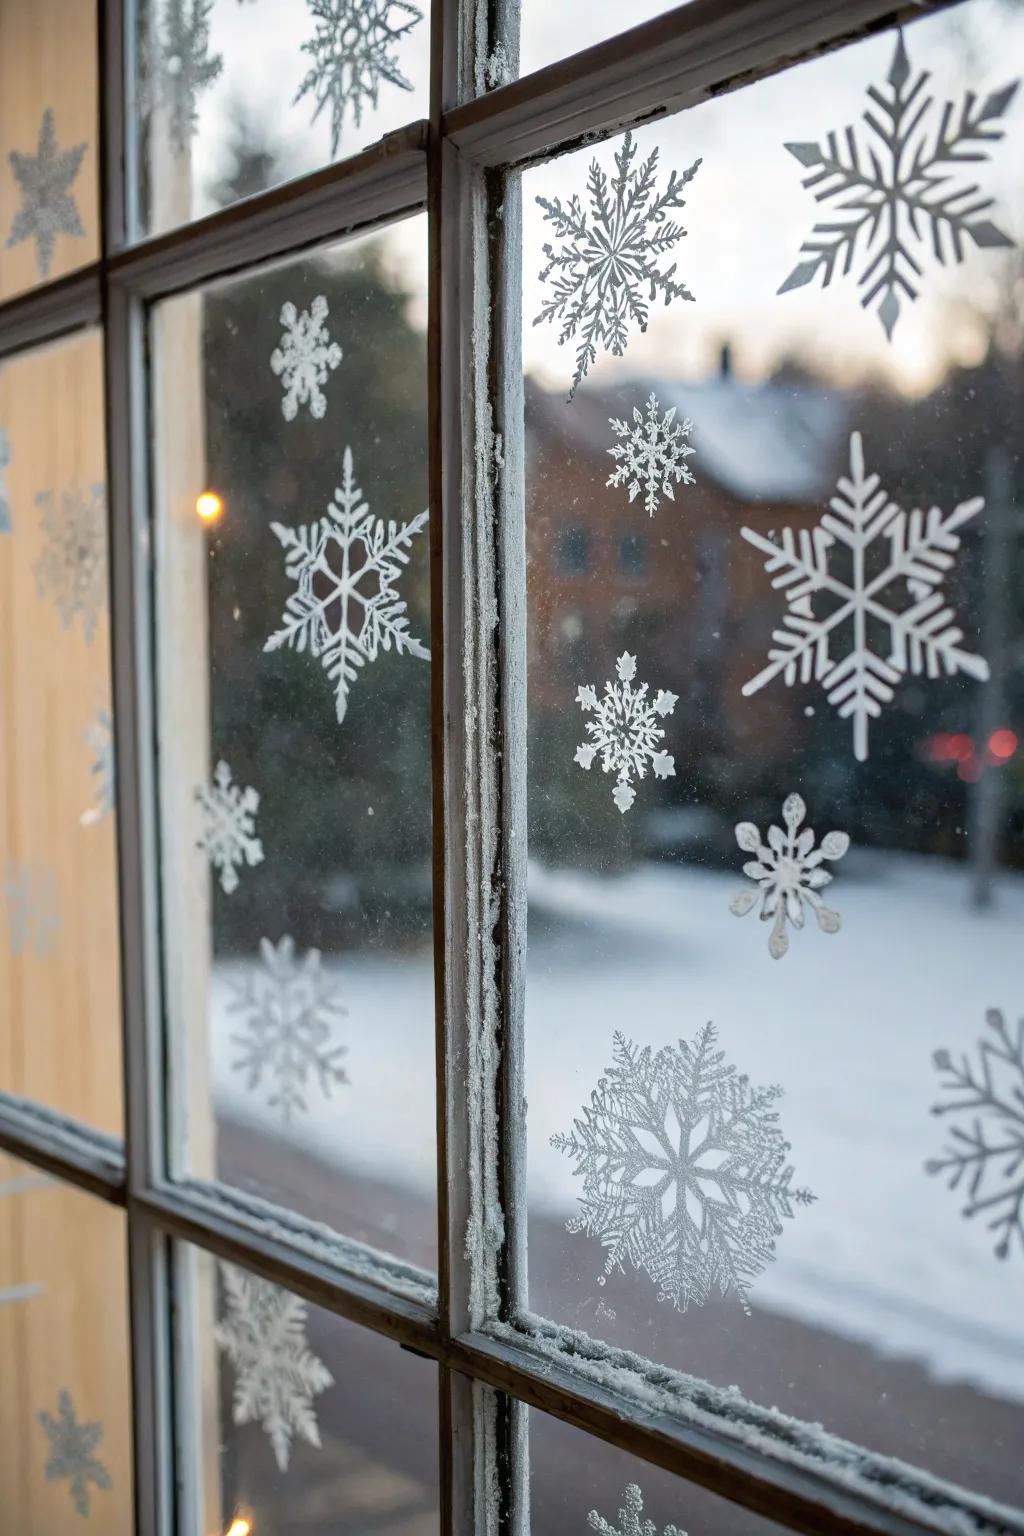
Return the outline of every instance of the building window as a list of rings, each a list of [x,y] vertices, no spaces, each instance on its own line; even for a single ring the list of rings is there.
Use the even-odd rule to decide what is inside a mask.
[[[620,568],[623,574],[633,580],[643,579],[647,572],[648,551],[646,541],[642,535],[630,533],[622,537],[619,544],[619,558]]]
[[[585,575],[590,565],[591,536],[585,529],[574,527],[559,530],[556,536],[555,557],[557,571],[562,575],[569,576]]]

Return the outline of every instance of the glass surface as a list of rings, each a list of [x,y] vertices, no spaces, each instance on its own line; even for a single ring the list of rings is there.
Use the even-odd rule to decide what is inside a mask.
[[[0,1153],[0,1459],[4,1530],[41,1536],[62,1536],[71,1529],[111,1536],[129,1536],[133,1528],[131,1449],[131,1400],[127,1316],[127,1268],[124,1215],[117,1210]]]
[[[141,100],[140,199],[144,232],[157,233],[360,151],[404,125],[429,115],[429,7],[409,0],[260,0],[255,6],[234,0],[147,0],[141,8],[139,67]]]
[[[435,1136],[431,927],[429,594],[425,419],[425,219],[168,302],[155,313],[156,429],[164,887],[180,1171],[226,1180],[421,1265],[435,1264]],[[307,341],[321,357],[309,372]]]
[[[438,1531],[437,1373],[434,1364],[238,1268],[184,1244],[176,1251],[179,1294],[178,1381],[182,1431],[180,1477],[184,1493],[183,1530],[194,1536],[251,1530],[255,1536],[367,1536],[427,1536]]]
[[[0,968],[0,1089],[36,1099],[112,1134],[121,1130],[120,1001],[109,632],[101,338],[94,332],[38,352],[22,354],[0,367]]]
[[[521,0],[520,71],[524,75],[584,49],[673,9],[683,7],[660,0],[634,0],[627,6],[619,0],[592,0],[584,7],[571,0]],[[494,78],[490,84],[507,83],[502,79]]]
[[[1024,1077],[1018,1021],[1024,1011],[1024,686],[1022,682],[1022,479],[1017,421],[1024,334],[1018,248],[1024,177],[1022,102],[1002,89],[1024,66],[1024,15],[979,2],[867,41],[636,133],[628,178],[657,150],[646,261],[693,297],[638,283],[648,329],[609,286],[592,357],[536,317],[576,259],[542,279],[544,242],[560,257],[567,243],[536,198],[590,201],[589,164],[615,175],[621,137],[523,175],[531,854],[527,1039],[530,1295],[532,1309],[1015,1504],[1024,1499],[1020,1108]],[[816,203],[817,143],[848,166],[850,123],[861,167],[884,179],[887,160],[862,111],[895,111],[911,141],[900,164],[941,179],[910,188],[926,205],[970,185],[958,247],[943,223],[938,263],[927,214],[899,215],[898,283],[890,291],[868,227],[857,237],[851,271],[801,285],[813,225],[851,219],[855,191]],[[668,445],[659,475],[649,474],[650,435]]]

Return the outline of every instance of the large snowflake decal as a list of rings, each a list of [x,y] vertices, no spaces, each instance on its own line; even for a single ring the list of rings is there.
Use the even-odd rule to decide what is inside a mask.
[[[792,1189],[793,1170],[773,1105],[782,1093],[779,1087],[753,1088],[715,1046],[715,1029],[709,1022],[691,1042],[657,1051],[638,1047],[617,1032],[614,1039],[614,1063],[600,1079],[571,1134],[552,1136],[552,1144],[575,1159],[575,1173],[584,1179],[580,1213],[569,1222],[566,1230],[597,1235],[606,1249],[605,1276],[630,1264],[648,1275],[659,1288],[659,1298],[685,1312],[690,1303],[703,1304],[717,1287],[722,1296],[734,1293],[746,1311],[750,1283],[772,1259],[782,1220],[815,1197],[806,1189]]]
[[[8,860],[5,871],[4,892],[8,908],[8,945],[11,954],[17,956],[31,949],[38,958],[46,958],[54,951],[60,927],[55,878],[52,870],[26,867]]]
[[[85,235],[76,201],[70,189],[78,174],[87,146],[85,142],[65,150],[58,149],[53,109],[44,109],[35,156],[14,151],[9,154],[11,168],[22,192],[22,205],[15,216],[6,243],[8,249],[29,238],[35,241],[37,270],[40,277],[48,276],[52,262],[57,235],[64,234],[79,238]]]
[[[663,194],[655,193],[658,148],[634,169],[637,151],[629,131],[615,157],[616,173],[609,179],[595,158],[591,163],[587,182],[590,210],[586,212],[577,193],[564,206],[561,199],[536,198],[562,244],[559,249],[548,243],[543,248],[548,263],[540,273],[540,282],[552,281],[552,292],[533,323],[561,321],[560,345],[577,337],[576,370],[567,399],[571,400],[602,346],[614,356],[624,355],[631,321],[643,332],[648,326],[648,306],[661,296],[667,306],[674,298],[693,301],[694,297],[675,277],[675,263],[663,270],[658,261],[687,234],[679,223],[666,217],[669,210],[684,207],[683,190],[698,172],[700,158],[680,175],[673,170]]]
[[[410,557],[413,537],[425,528],[429,514],[426,510],[407,523],[385,522],[371,513],[355,480],[351,449],[345,447],[342,480],[325,517],[295,530],[275,522],[270,526],[286,552],[286,571],[298,589],[288,597],[281,627],[265,642],[265,652],[288,646],[318,658],[335,687],[337,722],[345,719],[349,690],[363,664],[374,661],[381,648],[430,660],[430,650],[410,634],[405,601],[400,598],[395,585]]]
[[[588,741],[577,748],[574,760],[588,771],[599,754],[603,772],[617,775],[612,797],[621,814],[627,812],[634,802],[636,792],[629,780],[644,778],[649,764],[655,776],[663,779],[675,775],[674,757],[658,747],[666,734],[658,722],[672,713],[679,697],[668,691],[660,690],[654,700],[650,702],[647,683],[633,686],[636,670],[636,657],[624,652],[616,662],[618,682],[606,681],[603,695],[599,698],[593,685],[579,685],[576,700],[584,712],[594,716],[586,721]]]
[[[634,406],[631,427],[625,420],[610,418],[610,424],[621,441],[607,452],[617,461],[617,467],[606,483],[609,487],[627,485],[631,504],[642,489],[645,497],[645,509],[652,517],[663,495],[674,501],[673,483],[694,484],[694,476],[684,461],[696,451],[687,440],[694,424],[689,418],[675,423],[676,408],[672,407],[662,415],[654,392],[648,398],[645,414]]]
[[[948,1144],[941,1156],[925,1163],[929,1174],[946,1174],[950,1189],[964,1188],[966,1199],[962,1214],[969,1218],[979,1215],[988,1218],[988,1229],[997,1235],[995,1254],[1001,1259],[1009,1256],[1014,1239],[1024,1254],[1024,1019],[1013,1030],[1000,1010],[992,1009],[985,1014],[991,1035],[980,1041],[977,1068],[963,1054],[959,1066],[946,1049],[934,1053],[934,1065],[943,1075],[941,1088],[953,1097],[947,1102],[933,1106],[933,1114],[972,1113],[972,1123],[952,1127]]]
[[[109,710],[99,707],[83,736],[92,754],[90,774],[94,782],[94,803],[80,816],[80,823],[85,826],[96,825],[115,809],[115,766],[113,732],[113,721]]]
[[[365,103],[376,110],[382,81],[410,91],[413,84],[399,71],[394,48],[423,18],[423,13],[407,0],[307,0],[316,24],[314,36],[300,46],[313,60],[295,98],[296,102],[309,93],[315,100],[314,122],[326,105],[330,105],[332,155],[336,155],[343,130],[345,114],[350,109],[357,128],[361,125]]]
[[[751,695],[781,674],[786,686],[817,680],[842,718],[852,720],[855,758],[867,759],[869,724],[893,698],[895,687],[906,674],[931,678],[963,672],[981,681],[990,675],[986,661],[962,648],[963,634],[940,588],[962,543],[958,530],[983,510],[983,497],[962,502],[947,516],[939,509],[904,511],[882,491],[878,474],[865,474],[861,435],[854,431],[850,443],[850,475],[840,477],[830,508],[813,530],[784,529],[780,542],[743,527],[741,536],[764,553],[773,588],[785,594],[787,609],[780,629],[774,630],[768,665],[743,687],[744,695]],[[849,627],[849,643],[841,657],[831,650],[843,626]]]
[[[231,768],[222,760],[217,763],[211,785],[197,787],[193,795],[201,808],[203,827],[197,847],[206,853],[212,866],[218,871],[222,890],[229,896],[236,890],[239,882],[238,869],[246,865],[253,867],[263,862],[262,842],[255,835],[255,817],[259,807],[259,793],[252,787],[241,787],[233,782]]]
[[[160,100],[168,107],[170,140],[180,154],[186,150],[198,126],[197,95],[219,77],[223,67],[222,55],[210,53],[210,15],[214,0],[166,0],[159,43],[158,75]]]
[[[887,88],[869,87],[871,106],[862,115],[870,135],[866,145],[859,144],[855,127],[846,128],[843,140],[832,130],[824,142],[789,143],[785,146],[810,173],[802,182],[819,203],[841,199],[835,211],[843,217],[818,223],[800,249],[803,257],[779,288],[780,293],[804,286],[820,274],[826,287],[839,268],[845,278],[859,260],[861,303],[866,308],[878,303],[877,314],[890,340],[901,311],[901,294],[913,302],[922,270],[915,253],[927,241],[940,265],[950,258],[960,263],[970,242],[983,249],[1011,246],[1012,242],[986,215],[994,204],[975,183],[950,185],[956,169],[985,159],[984,146],[1003,137],[1002,129],[995,126],[1009,105],[1017,88],[1017,81],[979,100],[968,90],[958,111],[948,100],[933,128],[933,97],[924,93],[929,74],[923,70],[912,79],[909,59],[900,34],[887,77]]]
[[[248,972],[244,980],[233,984],[235,995],[228,1007],[231,1012],[245,1014],[245,1032],[233,1034],[231,1040],[241,1053],[231,1066],[246,1075],[246,1089],[251,1092],[260,1087],[265,1073],[269,1083],[268,1107],[278,1111],[287,1122],[294,1113],[307,1111],[307,1082],[312,1076],[324,1097],[330,1097],[331,1085],[349,1082],[340,1061],[348,1048],[331,1044],[334,1021],[347,1015],[323,970],[319,950],[311,949],[300,964],[295,959],[294,940],[286,935],[277,946],[264,937],[261,942],[262,969]]]
[[[12,527],[10,504],[6,480],[6,471],[11,461],[11,450],[9,437],[5,430],[0,426],[0,534],[10,532]]]
[[[99,1422],[78,1423],[72,1396],[65,1390],[61,1390],[58,1397],[58,1415],[55,1419],[47,1410],[39,1411],[37,1418],[50,1444],[50,1450],[45,1469],[46,1481],[69,1481],[72,1504],[77,1514],[85,1519],[90,1513],[90,1485],[107,1492],[113,1487],[110,1475],[103,1463],[94,1454],[103,1437],[103,1428]]]
[[[319,1449],[321,1442],[312,1399],[334,1384],[332,1375],[311,1351],[305,1335],[306,1303],[300,1298],[223,1260],[219,1265],[226,1308],[214,1331],[217,1344],[225,1353],[236,1373],[232,1419],[236,1426],[258,1421],[269,1437],[280,1472],[287,1471],[292,1439],[295,1434]]]
[[[76,616],[80,617],[86,642],[91,644],[100,613],[105,609],[107,596],[106,546],[107,542],[105,485],[96,483],[86,491],[76,486],[62,492],[59,501],[48,491],[37,494],[35,500],[42,513],[41,524],[45,548],[34,566],[39,594],[51,596],[58,607],[63,628],[70,628]]]
[[[837,860],[847,853],[851,842],[847,833],[835,831],[826,834],[819,848],[814,849],[815,835],[810,827],[800,830],[806,814],[806,804],[798,793],[787,795],[782,811],[785,830],[773,824],[764,843],[757,827],[751,822],[740,822],[735,829],[739,849],[756,856],[743,866],[743,873],[756,883],[756,889],[741,891],[729,901],[730,912],[744,917],[761,897],[760,919],[773,922],[767,948],[776,960],[785,955],[790,944],[784,926],[788,922],[798,929],[803,927],[805,906],[810,907],[823,933],[838,933],[842,921],[839,913],[825,905],[818,892],[834,878],[822,865],[823,860]]]
[[[639,1486],[631,1482],[624,1490],[624,1507],[618,1511],[618,1524],[614,1527],[595,1510],[588,1512],[587,1524],[601,1536],[657,1536],[656,1525],[649,1519],[640,1520],[643,1513],[643,1495]],[[671,1523],[664,1528],[663,1536],[686,1536],[685,1532]]]
[[[273,350],[270,361],[274,374],[282,380],[285,391],[282,401],[282,415],[286,421],[294,421],[300,404],[308,405],[313,419],[322,419],[326,412],[326,399],[321,387],[327,380],[330,372],[340,364],[343,354],[339,344],[331,340],[325,323],[329,311],[326,296],[319,295],[314,298],[310,309],[299,312],[293,302],[287,301],[281,309],[280,322],[284,328],[280,345]]]

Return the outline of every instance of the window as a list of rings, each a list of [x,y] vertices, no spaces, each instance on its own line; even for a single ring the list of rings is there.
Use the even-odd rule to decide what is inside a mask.
[[[0,1497],[18,1531],[220,1536],[603,1532],[607,1535],[1023,1536],[1022,885],[1021,267],[1024,12],[1003,0],[894,9],[888,0],[734,0],[636,8],[460,0],[0,0],[0,1361]]]

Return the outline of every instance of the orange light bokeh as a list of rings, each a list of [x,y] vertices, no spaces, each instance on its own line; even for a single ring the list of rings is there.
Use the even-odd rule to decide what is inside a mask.
[[[214,492],[209,490],[203,492],[196,498],[195,507],[196,513],[202,522],[209,524],[216,522],[221,516],[224,510],[224,504],[222,498]],[[232,1530],[228,1536],[246,1536],[243,1532],[236,1532]]]

